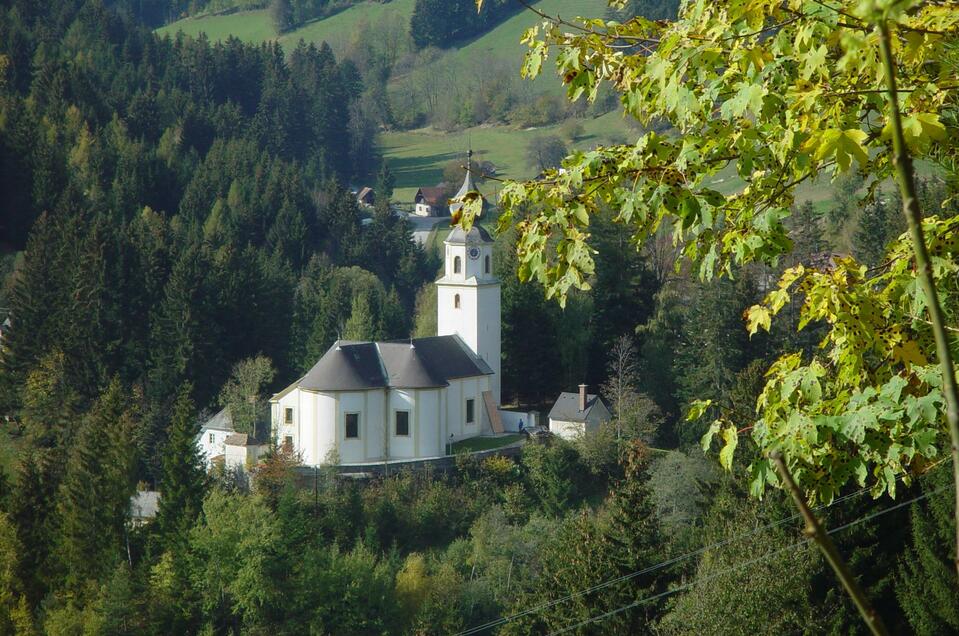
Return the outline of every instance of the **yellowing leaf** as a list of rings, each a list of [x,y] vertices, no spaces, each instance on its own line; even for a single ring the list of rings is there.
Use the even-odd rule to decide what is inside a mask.
[[[750,336],[755,334],[761,326],[767,333],[771,325],[771,315],[769,309],[760,305],[754,305],[747,310],[747,328]]]
[[[719,454],[720,465],[728,471],[731,470],[734,453],[738,443],[738,435],[735,426],[727,426],[722,433],[722,437],[724,441],[724,445]]]
[[[909,340],[901,344],[893,347],[893,354],[895,358],[908,366],[914,364],[922,366],[928,364],[928,360],[923,354],[920,349],[918,343],[913,340]]]

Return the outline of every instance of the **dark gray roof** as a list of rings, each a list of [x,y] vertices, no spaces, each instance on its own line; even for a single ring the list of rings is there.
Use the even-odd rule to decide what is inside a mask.
[[[449,207],[451,214],[456,212],[463,206],[461,199],[469,192],[474,191],[478,191],[472,176],[472,150],[470,149],[467,155],[467,163],[466,172],[463,183],[460,188],[452,198]],[[485,211],[489,208],[485,198],[482,201],[482,210]]]
[[[460,188],[452,198],[451,201],[454,201],[449,206],[451,213],[455,212],[463,206],[460,200],[463,196],[469,192],[478,190],[473,180],[471,172],[471,167],[468,166],[463,183]]]
[[[447,386],[446,379],[432,370],[424,361],[419,349],[414,343],[407,342],[388,342],[378,344],[378,349],[388,376],[388,385],[395,388],[429,388]]]
[[[554,420],[572,422],[586,422],[592,409],[599,403],[605,409],[605,404],[598,395],[592,394],[587,394],[586,408],[583,412],[579,410],[579,393],[564,392],[559,395],[549,414],[549,419]]]
[[[451,244],[493,243],[493,239],[487,230],[478,224],[474,224],[469,232],[465,232],[462,228],[458,226],[453,228],[445,242]]]
[[[314,391],[334,391],[367,390],[381,388],[434,388],[446,386],[451,379],[489,375],[493,373],[489,366],[471,351],[458,335],[448,335],[379,343],[337,341],[295,386]],[[272,397],[277,400],[290,389]]]
[[[429,367],[434,375],[444,379],[444,386],[448,380],[483,375],[491,375],[493,372],[485,362],[470,350],[460,337],[456,335],[447,335],[413,339],[413,343],[419,356]]]
[[[359,342],[337,341],[307,373],[300,381],[299,387],[312,390],[362,390],[374,388],[383,388],[387,386],[382,365],[375,344],[370,342]]]
[[[234,430],[231,416],[227,408],[226,406],[201,425],[201,431],[215,430],[226,431],[232,431]]]

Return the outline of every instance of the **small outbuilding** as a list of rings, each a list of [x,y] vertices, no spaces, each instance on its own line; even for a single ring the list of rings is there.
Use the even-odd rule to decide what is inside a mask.
[[[587,385],[580,384],[578,393],[564,392],[560,394],[549,413],[549,424],[550,432],[565,439],[572,439],[597,430],[602,423],[607,422],[611,419],[611,412],[599,395],[587,393]]]
[[[357,201],[360,205],[372,207],[375,202],[375,197],[374,190],[370,187],[364,187],[357,193]]]
[[[268,451],[269,445],[245,433],[232,433],[225,438],[224,466],[228,469],[233,469],[237,468],[243,470],[248,466],[256,464],[260,457]]]
[[[141,526],[153,520],[157,515],[159,507],[160,492],[146,490],[144,491],[139,491],[130,498],[130,513],[131,523],[135,526]]]

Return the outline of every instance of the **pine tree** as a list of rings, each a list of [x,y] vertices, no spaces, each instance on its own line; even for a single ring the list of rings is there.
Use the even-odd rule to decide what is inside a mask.
[[[621,574],[632,574],[662,560],[664,539],[660,532],[656,512],[648,485],[648,449],[638,440],[627,450],[625,458],[625,477],[614,487],[606,504],[606,524],[604,535],[611,559]],[[643,611],[625,613],[614,632],[636,634],[651,633],[646,617],[656,611],[647,605]],[[648,596],[657,589],[656,573],[642,577],[635,577],[630,580],[627,596],[637,597]]]
[[[60,238],[57,221],[47,214],[42,214],[35,224],[25,253],[23,266],[19,271],[12,288],[10,313],[12,326],[4,331],[4,345],[0,360],[3,372],[0,376],[0,411],[7,413],[15,411],[21,400],[21,390],[33,364],[44,356],[54,342],[53,335],[61,330],[57,327],[58,310],[62,305],[61,297],[64,281],[64,272],[58,257]]]
[[[344,325],[343,338],[347,340],[375,340],[377,335],[376,318],[373,314],[373,308],[368,294],[360,293],[353,298],[350,316]]]
[[[882,263],[886,248],[890,241],[902,231],[901,205],[898,194],[892,194],[889,201],[884,200],[885,193],[879,192],[875,200],[862,208],[858,221],[858,226],[852,238],[853,250],[857,258],[864,263],[871,266],[876,266]]]
[[[950,474],[948,469],[939,469],[922,480],[925,494],[940,490],[924,501],[914,504],[911,511],[912,541],[901,560],[901,571],[895,590],[904,613],[915,633],[924,636],[959,634],[959,583],[955,569],[955,522]]]
[[[67,587],[79,590],[88,580],[101,581],[113,568],[119,559],[130,498],[134,490],[132,471],[135,459],[132,439],[133,417],[127,404],[129,398],[116,378],[83,420],[68,462],[66,474],[59,490],[58,513],[59,526],[57,551]]]
[[[376,201],[384,200],[388,203],[393,194],[396,179],[389,167],[388,163],[384,160],[381,164],[380,170],[377,176],[377,180],[375,189]]]
[[[196,444],[199,426],[195,409],[191,396],[192,385],[186,383],[181,386],[174,405],[168,435],[168,440],[162,456],[162,474],[159,487],[160,495],[158,516],[156,521],[158,530],[165,545],[171,548],[186,539],[186,535],[201,511],[206,484],[206,476]]]

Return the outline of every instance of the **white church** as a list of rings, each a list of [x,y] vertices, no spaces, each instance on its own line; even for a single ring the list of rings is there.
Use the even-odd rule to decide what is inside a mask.
[[[320,465],[335,456],[342,465],[444,456],[450,442],[503,431],[500,403],[501,319],[501,287],[493,272],[493,240],[487,231],[477,225],[468,232],[456,227],[445,241],[445,271],[436,283],[438,304],[437,336],[385,342],[337,341],[304,376],[271,398],[272,431],[277,444],[286,445],[300,454],[304,465]],[[469,168],[461,192],[475,190]]]

